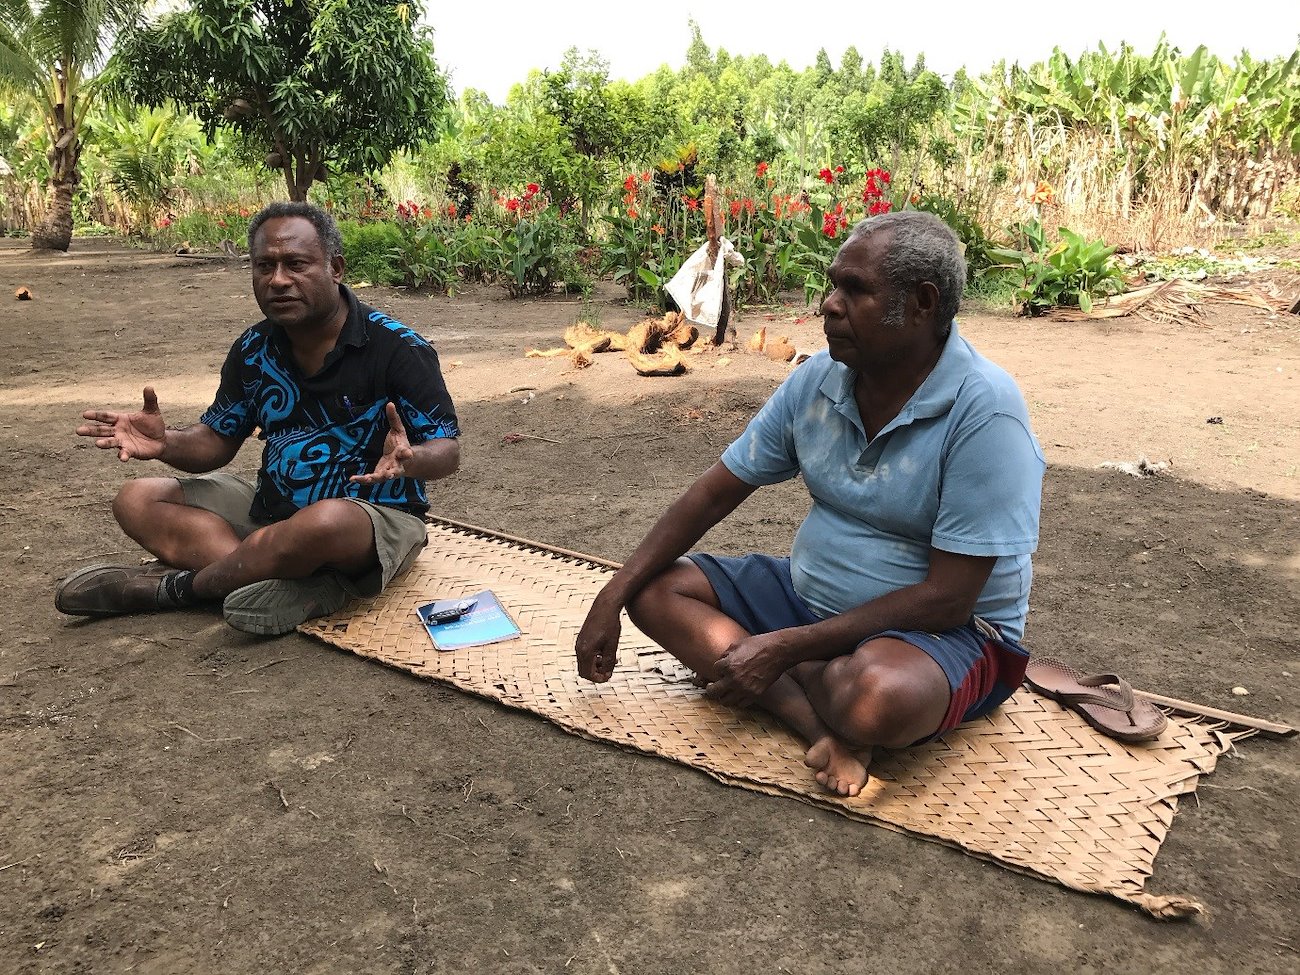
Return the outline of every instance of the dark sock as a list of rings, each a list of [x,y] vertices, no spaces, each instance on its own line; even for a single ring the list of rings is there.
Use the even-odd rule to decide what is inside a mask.
[[[159,584],[158,596],[160,607],[168,608],[175,607],[185,607],[197,605],[203,601],[194,593],[194,579],[197,574],[196,570],[176,570],[163,576]]]

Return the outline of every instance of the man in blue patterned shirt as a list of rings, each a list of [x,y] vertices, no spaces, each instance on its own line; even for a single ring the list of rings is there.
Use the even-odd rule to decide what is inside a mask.
[[[268,635],[287,632],[308,619],[335,611],[352,595],[374,596],[412,561],[426,542],[424,482],[454,474],[459,462],[458,423],[432,346],[406,326],[360,302],[342,282],[344,264],[340,234],[330,215],[307,203],[276,203],[256,215],[248,230],[255,298],[267,318],[244,332],[227,355],[215,401],[196,424],[176,430],[165,426],[153,388],[145,387],[142,412],[87,411],[77,433],[128,460],[159,460],[194,477],[148,477],[126,482],[112,508],[122,530],[160,560],[147,566],[91,566],[69,575],[56,589],[56,608],[85,617],[158,610],[222,601],[225,620],[240,630]],[[221,471],[255,430],[265,444],[256,484]]]

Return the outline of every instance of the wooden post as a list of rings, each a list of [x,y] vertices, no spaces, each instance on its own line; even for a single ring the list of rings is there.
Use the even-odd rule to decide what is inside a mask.
[[[718,195],[716,176],[711,174],[706,177],[704,206],[708,246],[707,255],[710,268],[716,264],[724,228],[723,204]],[[723,291],[719,317],[712,343],[715,347],[722,345],[727,336],[731,307],[726,271],[724,266],[722,283]]]

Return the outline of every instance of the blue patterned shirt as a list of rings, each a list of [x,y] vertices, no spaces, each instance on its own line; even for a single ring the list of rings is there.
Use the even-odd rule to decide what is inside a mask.
[[[265,444],[250,516],[259,521],[280,520],[319,500],[350,497],[422,515],[429,508],[422,481],[405,477],[373,485],[350,482],[351,476],[371,472],[380,458],[388,428],[385,405],[394,402],[412,445],[434,439],[460,436],[453,404],[442,379],[436,352],[430,344],[405,325],[364,304],[348,288],[340,286],[350,311],[335,345],[316,374],[306,377],[293,357],[285,330],[265,320],[249,328],[233,345],[224,363],[215,401],[199,420],[221,435],[243,441],[257,429]]]

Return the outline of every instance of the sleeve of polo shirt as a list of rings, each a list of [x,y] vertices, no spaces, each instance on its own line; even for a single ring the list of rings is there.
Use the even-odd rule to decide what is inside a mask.
[[[244,377],[248,349],[258,336],[250,329],[241,336],[231,347],[221,369],[219,386],[213,402],[200,418],[199,422],[209,427],[222,436],[243,440],[251,435],[257,424],[254,404],[248,397],[245,390]]]
[[[460,437],[460,431],[453,403],[442,376],[436,351],[430,344],[417,337],[403,345],[401,353],[394,356],[389,368],[388,384],[389,396],[397,407],[412,443],[421,443],[432,439]]]
[[[741,481],[754,486],[769,485],[789,480],[799,473],[793,433],[793,403],[798,395],[797,384],[802,377],[798,370],[782,383],[748,424],[742,435],[726,448],[721,458],[724,466]]]
[[[958,554],[991,557],[1029,554],[1037,549],[1042,485],[1045,460],[1035,437],[1018,417],[997,411],[960,433],[949,449],[942,475],[939,509],[931,540],[933,548]]]

